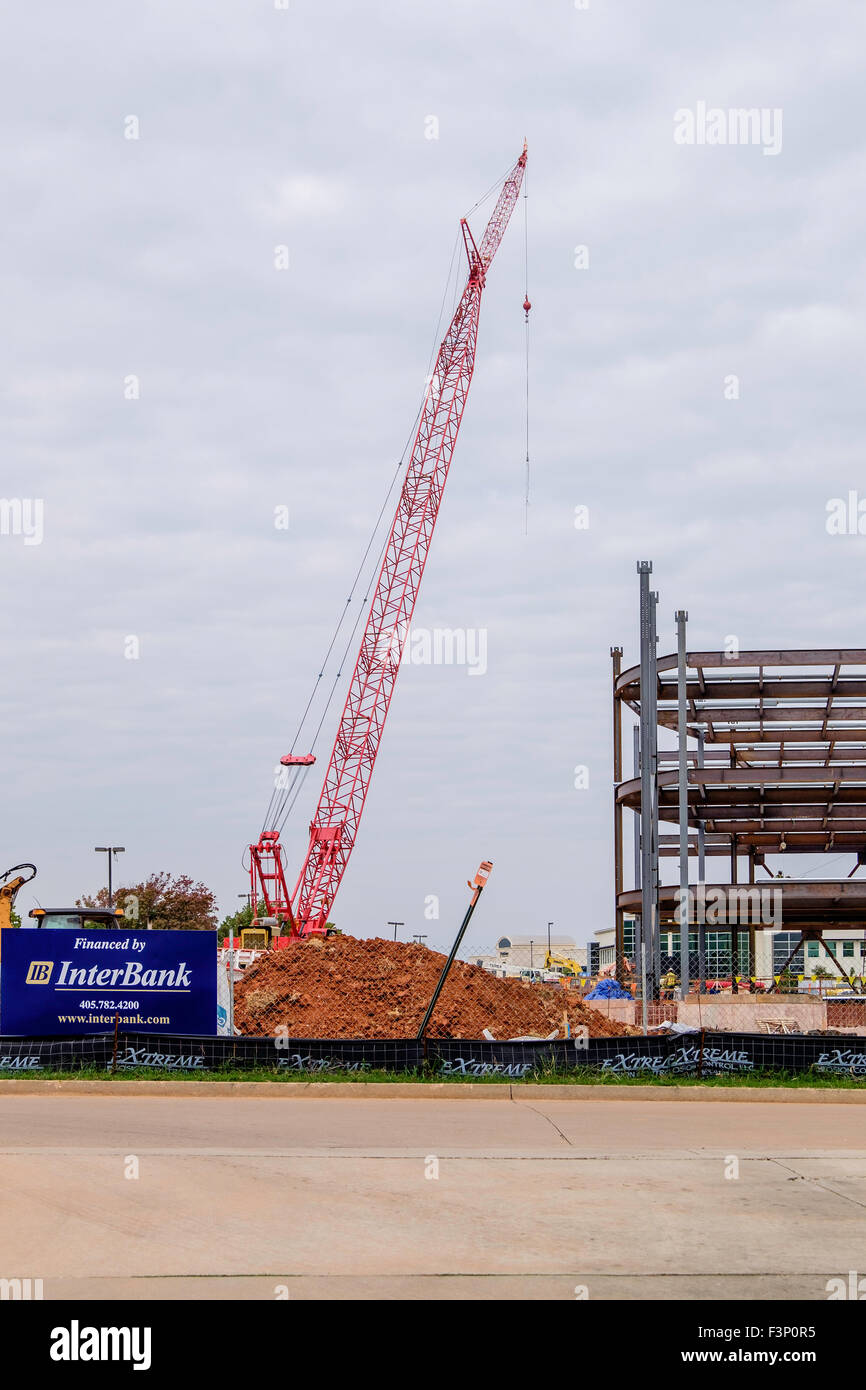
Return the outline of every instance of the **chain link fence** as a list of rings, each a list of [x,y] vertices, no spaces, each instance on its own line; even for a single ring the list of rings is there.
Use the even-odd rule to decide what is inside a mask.
[[[798,933],[780,933],[759,943],[752,934],[712,931],[690,941],[688,980],[683,988],[678,932],[663,932],[658,979],[637,970],[634,955],[624,954],[618,973],[613,965],[590,979],[563,979],[559,984],[504,977],[455,959],[424,1033],[425,1037],[505,1041],[517,1039],[564,1040],[580,1037],[630,1036],[666,1028],[679,1032],[705,1029],[752,1034],[846,1034],[866,1036],[866,979],[860,976],[807,974],[807,950],[797,950]],[[446,957],[419,944],[339,936],[293,943],[263,952],[221,950],[220,959],[229,981],[232,1002],[231,1031],[235,1036],[316,1039],[418,1039],[426,1011],[440,982]],[[765,962],[769,950],[769,969],[759,974],[754,964]]]
[[[447,957],[418,943],[337,936],[295,942],[263,952],[221,951],[221,960],[229,978],[232,1007],[231,1025],[235,1035],[316,1039],[418,1039],[436,990],[442,987],[422,1034],[430,1038],[484,1039],[494,1041],[521,1039],[566,1040],[582,1036],[627,1036],[636,1025],[608,1018],[589,1007],[571,981],[560,984],[505,978],[456,958],[442,983]]]
[[[687,972],[683,970],[680,930],[663,924],[655,962],[641,951],[639,928],[633,922],[625,924],[619,962],[609,973],[634,1000],[632,1008],[623,999],[605,1001],[607,1016],[624,1020],[634,1018],[652,1028],[667,1022],[685,1028],[710,1028],[723,1031],[769,1033],[810,1033],[835,1032],[866,1036],[866,942],[855,930],[834,937],[796,930],[763,931],[748,923],[726,926],[700,924],[689,931]]]

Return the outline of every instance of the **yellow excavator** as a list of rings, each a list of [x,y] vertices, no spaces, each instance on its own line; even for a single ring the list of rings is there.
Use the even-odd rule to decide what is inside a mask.
[[[558,969],[564,977],[579,977],[583,968],[577,960],[548,950],[545,956],[544,967],[548,971]]]
[[[35,865],[31,863],[23,863],[12,867],[0,876],[0,929],[12,926],[12,912],[17,895],[21,887],[33,879],[37,872]]]

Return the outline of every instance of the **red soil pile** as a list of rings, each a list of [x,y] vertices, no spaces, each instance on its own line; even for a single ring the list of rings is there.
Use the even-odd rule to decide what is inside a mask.
[[[281,1026],[294,1038],[367,1038],[400,1039],[415,1038],[446,958],[419,944],[339,936],[327,939],[311,939],[261,956],[246,972],[235,988],[235,1023],[243,1034],[270,1036]],[[572,1035],[585,1026],[591,1036],[616,1036],[640,1031],[610,1020],[580,1003],[576,992],[539,984],[529,986],[516,979],[500,979],[479,967],[455,960],[428,1027],[429,1037],[481,1039],[485,1028],[499,1041],[527,1034],[545,1037],[557,1029],[559,1038],[565,1037],[563,1014],[567,1015]]]

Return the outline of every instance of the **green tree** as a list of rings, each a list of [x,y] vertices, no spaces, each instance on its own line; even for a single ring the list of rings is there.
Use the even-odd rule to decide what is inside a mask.
[[[253,911],[251,906],[247,904],[236,912],[225,917],[219,925],[219,940],[221,941],[229,936],[235,937],[240,935],[241,930],[251,924],[253,916]]]
[[[142,930],[148,927],[163,930],[214,930],[217,925],[217,905],[215,896],[202,882],[196,882],[188,875],[173,876],[166,871],[152,874],[142,882],[115,888],[113,906],[122,910],[130,921],[130,925]],[[103,887],[93,896],[83,896],[75,902],[78,907],[109,907],[107,888]]]

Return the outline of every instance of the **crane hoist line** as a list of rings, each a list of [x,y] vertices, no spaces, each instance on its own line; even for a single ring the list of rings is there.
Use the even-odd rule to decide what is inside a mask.
[[[479,245],[465,218],[459,223],[468,264],[466,284],[439,349],[423,403],[403,484],[385,547],[354,669],[310,830],[308,850],[293,892],[288,891],[278,828],[265,828],[250,848],[251,900],[256,920],[266,915],[290,938],[325,935],[327,919],[354,846],[458,434],[473,373],[481,299],[488,272],[519,196],[527,158],[527,145],[505,179]],[[313,755],[297,756],[283,755],[280,764],[299,773],[315,761]]]

